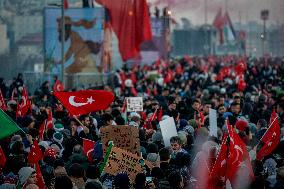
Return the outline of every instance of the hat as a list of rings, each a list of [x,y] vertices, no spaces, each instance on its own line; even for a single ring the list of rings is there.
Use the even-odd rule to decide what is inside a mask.
[[[184,131],[193,136],[194,134],[194,128],[192,126],[188,125],[184,128],[183,127],[183,131]]]
[[[139,127],[139,126],[136,122],[132,121],[130,121],[129,124],[129,126]]]
[[[130,117],[137,117],[141,119],[141,116],[136,112],[131,112],[130,115]]]
[[[130,184],[130,180],[127,174],[128,173],[119,173],[115,176],[114,181],[114,185],[118,188],[128,188],[129,184]]]
[[[159,132],[154,133],[152,136],[152,141],[155,142],[161,142],[162,140],[162,136],[161,132],[157,131]]]
[[[53,140],[61,144],[63,141],[63,135],[59,132],[57,132],[53,134]]]
[[[24,127],[28,127],[33,121],[33,119],[29,116],[27,116],[23,118],[22,122],[22,126]]]
[[[181,119],[179,125],[180,125],[180,129],[182,129],[188,125],[188,124],[187,120],[183,119]]]
[[[158,154],[156,153],[149,153],[147,156],[147,160],[151,162],[153,166],[156,166],[157,164],[160,160],[160,158]]]
[[[19,170],[18,174],[19,176],[19,180],[21,184],[24,184],[33,173],[36,173],[35,169],[34,169],[30,167],[23,167]]]
[[[46,150],[49,146],[49,145],[47,141],[41,141],[37,144],[40,146],[44,147]]]
[[[62,124],[61,123],[57,123],[55,124],[54,125],[54,130],[57,132],[59,132],[63,130],[64,128]]]
[[[44,154],[45,157],[50,157],[54,159],[56,159],[56,151],[52,148],[50,148],[46,150]]]
[[[240,131],[245,131],[248,126],[248,122],[244,120],[240,119],[236,122],[236,128]]]
[[[180,131],[178,132],[178,136],[180,139],[182,144],[186,144],[187,142],[187,136],[185,131]]]

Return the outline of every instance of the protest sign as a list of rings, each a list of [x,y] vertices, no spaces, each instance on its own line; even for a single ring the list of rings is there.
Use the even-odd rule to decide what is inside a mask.
[[[209,111],[209,134],[210,136],[214,136],[217,137],[217,111],[213,109],[210,108]]]
[[[176,127],[173,117],[171,117],[169,118],[164,120],[159,122],[159,123],[165,146],[166,147],[171,146],[170,142],[170,138],[174,136],[178,136]]]
[[[138,128],[131,126],[107,126],[100,128],[101,135],[101,139],[103,147],[104,155],[107,149],[109,141],[113,141],[114,146],[122,149],[126,150],[135,154],[140,154],[140,146],[139,133]]]
[[[138,112],[143,111],[143,98],[141,97],[128,97],[127,99],[126,97],[127,105],[127,112]]]
[[[137,174],[143,172],[143,168],[140,162],[144,160],[139,156],[137,155],[116,147],[113,147],[108,158],[107,164],[106,165],[103,171],[112,175],[115,175],[120,172],[126,172],[128,175],[131,181],[134,181]]]

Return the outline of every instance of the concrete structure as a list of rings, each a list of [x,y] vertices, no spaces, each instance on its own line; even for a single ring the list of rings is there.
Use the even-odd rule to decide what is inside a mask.
[[[0,24],[0,55],[4,54],[9,53],[9,40],[7,36],[7,25],[3,24]]]

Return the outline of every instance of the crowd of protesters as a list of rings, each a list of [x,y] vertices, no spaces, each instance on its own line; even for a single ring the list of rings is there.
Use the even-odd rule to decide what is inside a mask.
[[[20,73],[9,87],[0,79],[1,91],[7,103],[8,108],[5,112],[24,130],[1,140],[1,146],[7,160],[1,167],[0,188],[16,188],[23,187],[27,188],[70,189],[126,189],[130,188],[141,189],[189,189],[206,188],[203,179],[199,174],[201,154],[205,154],[210,161],[205,160],[208,169],[206,176],[210,173],[219,150],[223,134],[226,130],[226,119],[232,124],[247,147],[255,177],[244,187],[259,189],[269,188],[274,189],[284,188],[284,66],[283,59],[264,58],[258,59],[233,56],[219,57],[211,56],[207,57],[185,57],[168,61],[158,60],[154,64],[146,66],[135,65],[130,67],[126,66],[116,72],[112,86],[102,86],[102,90],[111,91],[117,96],[108,109],[80,116],[80,123],[68,114],[64,107],[52,96],[52,83],[45,81],[31,96],[32,108],[24,117],[17,116],[17,101],[21,101],[21,94],[25,81]],[[135,181],[131,181],[126,173],[119,173],[115,175],[109,175],[100,171],[100,166],[104,159],[100,139],[100,128],[107,125],[130,125],[138,128],[142,155],[144,159],[150,161],[154,167],[150,170],[137,174]],[[267,156],[261,161],[256,159],[257,145],[269,126],[270,116],[273,109],[277,112],[281,129],[281,140],[274,152]],[[38,185],[35,168],[29,166],[27,157],[33,142],[38,139],[40,126],[47,118],[51,110],[53,117],[53,127],[48,129],[44,134],[44,139],[38,141],[44,158],[40,161],[40,168],[44,181],[44,187]],[[159,125],[159,120],[163,120],[169,117],[173,117],[176,123],[178,136],[171,138],[171,147],[165,147]],[[125,114],[125,97],[142,95],[144,104],[144,111]],[[209,108],[217,110],[218,137],[209,136]],[[91,163],[83,152],[82,143],[82,138],[86,138],[96,142]],[[230,188],[226,182],[222,182],[214,188]],[[159,115],[153,119],[153,113],[157,110]],[[232,183],[231,188],[237,188]]]

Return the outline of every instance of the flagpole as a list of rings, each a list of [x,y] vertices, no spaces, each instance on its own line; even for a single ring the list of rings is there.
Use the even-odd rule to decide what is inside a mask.
[[[63,84],[64,85],[65,85],[64,78],[64,67],[65,59],[64,52],[65,36],[65,13],[64,8],[65,10],[65,5],[64,0],[61,0],[62,4],[61,9],[61,17],[62,15],[61,24],[61,54],[62,58],[61,67],[61,80]]]

